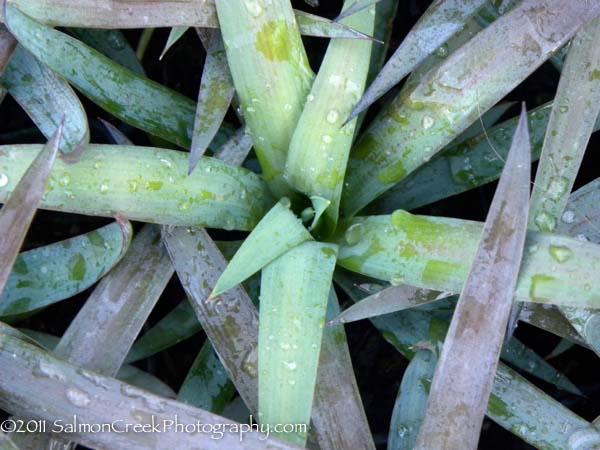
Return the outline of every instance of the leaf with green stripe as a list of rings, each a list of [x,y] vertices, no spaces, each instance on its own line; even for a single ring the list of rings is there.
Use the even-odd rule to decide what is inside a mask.
[[[77,164],[69,164],[59,159],[55,164],[40,208],[83,214],[112,217],[116,214],[121,214],[133,220],[172,225],[201,225],[228,229],[251,230],[272,203],[267,187],[258,176],[245,169],[232,167],[212,158],[202,158],[197,169],[191,176],[187,175],[187,153],[163,149],[134,146],[108,145],[89,145],[84,150]],[[6,185],[0,188],[0,202],[5,201],[19,179],[40,149],[42,145],[0,145],[0,173],[6,177]]]
[[[294,15],[289,0],[274,0],[267,8],[257,2],[248,2],[241,0],[215,0],[230,70],[246,123],[254,141],[254,147],[262,168],[263,177],[277,196],[289,194],[290,190],[283,177],[284,168],[289,145],[314,77],[309,65]]]
[[[567,442],[581,432],[596,433],[589,423],[549,396],[502,363],[499,363],[487,412],[488,416],[501,426],[537,448],[560,450],[568,447]],[[448,326],[449,312],[422,310],[422,307],[384,316],[371,318],[371,321],[387,341],[406,357],[412,359],[416,353],[414,346],[420,342],[432,342],[437,345],[442,343]],[[340,271],[336,273],[335,280],[354,301],[358,301],[363,295],[357,287],[356,276],[348,272]]]
[[[20,250],[43,195],[57,155],[63,129],[62,122],[51,138],[42,148],[16,183],[12,191],[5,200],[0,212],[0,259],[3,263],[0,267],[0,296],[4,291]],[[4,180],[7,181],[6,174]]]
[[[0,408],[13,414],[30,415],[52,422],[59,420],[62,424],[70,423],[75,415],[80,423],[95,424],[109,423],[122,424],[139,424],[137,429],[142,429],[143,424],[151,424],[152,416],[157,414],[157,409],[177,415],[179,423],[190,426],[197,424],[226,424],[230,428],[239,424],[211,413],[168,399],[163,398],[111,378],[89,372],[64,362],[44,351],[13,337],[0,334]],[[86,433],[83,428],[74,433],[61,433],[56,435],[71,438],[90,448],[127,448],[133,450],[153,448],[192,448],[198,445],[207,450],[213,450],[225,446],[232,448],[240,447],[238,433],[225,433],[218,442],[211,434],[166,432],[162,433]],[[243,446],[248,449],[262,449],[267,445],[273,449],[294,449],[290,444],[275,438],[249,432],[244,437]]]
[[[364,89],[370,61],[372,43],[368,41],[348,40],[332,40],[329,45],[291,140],[285,168],[285,178],[292,187],[308,196],[318,196],[326,199],[331,203],[324,213],[324,222],[321,228],[325,236],[332,232],[337,222],[339,204],[347,162],[354,135],[356,120],[343,125],[344,120],[358,100]],[[349,17],[344,23],[366,33],[373,33],[375,16],[366,9]],[[344,3],[344,9],[350,8],[354,1],[349,0]]]
[[[360,217],[342,222],[337,239],[340,245],[338,263],[347,269],[396,284],[408,284],[418,287],[457,293],[461,291],[474,255],[482,228],[482,223],[456,219],[413,215],[399,209],[391,215]],[[583,307],[599,307],[600,300],[596,294],[600,288],[600,281],[595,273],[600,267],[600,246],[573,238],[555,234],[545,234],[529,231],[515,298],[518,300]]]
[[[417,346],[416,352],[403,375],[399,390],[394,404],[388,437],[388,450],[410,450],[414,448],[419,431],[425,415],[429,389],[437,360],[437,349],[428,347],[426,343],[422,343]]]
[[[191,173],[217,133],[228,109],[234,94],[234,88],[229,72],[223,42],[218,30],[210,30],[198,29],[197,32],[206,50],[206,57],[204,62],[196,109],[192,141],[190,150],[189,173]]]
[[[200,332],[202,328],[188,300],[184,300],[179,303],[160,320],[141,336],[133,345],[125,360],[128,363],[132,363],[156,354]]]
[[[350,156],[346,188],[342,200],[342,213],[346,216],[352,215],[428,161],[469,125],[521,82],[566,42],[584,25],[600,12],[600,5],[584,0],[571,1],[565,4],[551,0],[529,0],[518,5],[475,36],[458,50],[450,55],[441,65],[428,72],[417,85],[398,97],[380,113],[359,141]],[[529,32],[531,23],[544,22],[544,32],[533,35]],[[512,46],[506,45],[506,35],[511,35],[511,41],[522,44]],[[552,33],[552,39],[547,39],[548,33]],[[525,47],[532,51],[523,51]]]
[[[350,115],[351,118],[356,116],[367,108],[407,75],[426,58],[446,42],[450,37],[463,28],[468,19],[487,1],[479,0],[465,2],[461,0],[444,0],[434,2],[422,16],[417,23],[404,39],[365,93]]]
[[[311,413],[328,296],[337,250],[336,245],[313,242],[305,242],[282,255],[263,269],[261,283],[261,301],[258,343],[258,420],[263,424],[274,425],[280,423],[309,424]],[[300,446],[305,446],[307,434],[300,431],[286,433],[277,433],[279,437]]]
[[[210,297],[215,297],[230,289],[245,280],[266,265],[289,250],[308,240],[312,240],[312,236],[306,229],[301,222],[290,209],[289,201],[285,199],[274,205],[272,209],[268,212],[245,240],[231,260],[215,286]]]
[[[190,146],[195,106],[193,102],[182,95],[121,66],[92,48],[69,36],[39,23],[22,13],[14,6],[6,5],[7,26],[23,46],[44,64],[67,80],[81,92],[104,109],[129,124],[168,141],[186,147]]]
[[[79,28],[69,28],[69,33],[87,45],[95,49],[115,62],[141,75],[144,75],[144,70],[133,49],[122,32],[118,30]]]
[[[89,131],[86,113],[76,95],[67,83],[35,58],[20,45],[14,52],[11,61],[0,80],[14,99],[20,104],[43,134],[49,139],[60,125],[64,118],[62,137],[59,148],[64,153],[69,153],[76,150],[79,146],[89,143]]]
[[[206,341],[201,348],[186,376],[177,394],[177,399],[182,402],[217,414],[221,414],[226,406],[230,403],[236,392],[233,384],[229,379],[227,372],[215,353],[209,341]]]
[[[52,244],[21,253],[17,259],[4,291],[0,298],[0,316],[7,316],[23,314],[71,297],[91,286],[110,270],[121,258],[128,248],[131,237],[131,228],[129,222],[115,222],[91,232]]]

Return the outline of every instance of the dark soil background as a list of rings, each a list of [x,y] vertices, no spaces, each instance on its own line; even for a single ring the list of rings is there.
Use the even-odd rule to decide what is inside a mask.
[[[385,448],[393,404],[407,361],[388,344],[367,320],[346,326],[356,374],[371,428],[379,448]],[[168,35],[168,29],[157,29],[153,35],[143,60],[144,67],[149,77],[194,99],[197,95],[204,55],[200,42],[192,31],[188,31],[160,63],[158,58]],[[585,397],[575,396],[528,377],[533,382],[587,420],[593,420],[600,412],[600,360],[591,352],[577,347],[550,361],[585,393]],[[25,250],[89,231],[107,223],[110,219],[83,216],[39,210],[26,241]],[[177,391],[205,337],[201,334],[140,363],[139,367],[156,375]],[[494,192],[495,185],[491,184],[420,209],[419,213],[477,220],[483,221]],[[43,137],[16,103],[8,95],[0,107],[0,144],[44,142]],[[91,289],[73,298],[51,306],[23,321],[17,325],[60,336],[90,293]],[[526,101],[529,108],[542,104],[554,96],[559,74],[551,64],[547,63],[508,96],[510,100]],[[89,118],[93,143],[111,143],[98,118],[103,118],[117,126],[139,145],[149,144],[146,134],[122,123],[82,97]],[[431,1],[401,1],[395,23],[390,47],[393,51]],[[486,418],[479,448],[484,449],[526,449],[531,447]],[[516,331],[516,336],[543,356],[547,355],[559,341],[557,337],[522,323]],[[148,321],[153,324],[185,297],[178,280],[174,276]],[[600,145],[600,136],[594,135],[591,141],[576,184],[576,188],[597,177],[598,158],[594,149]],[[319,8],[310,8],[300,0],[294,0],[294,6],[330,18],[334,18],[341,8],[341,1],[322,1]],[[308,37],[305,41],[313,69],[317,67],[328,42]],[[140,30],[129,30],[124,33],[134,48],[139,40]],[[243,234],[214,231],[213,236],[221,238],[241,238]],[[231,112],[226,119],[235,123],[235,115]],[[517,113],[517,109],[507,112],[507,118]],[[343,304],[347,301],[340,291],[340,299]]]

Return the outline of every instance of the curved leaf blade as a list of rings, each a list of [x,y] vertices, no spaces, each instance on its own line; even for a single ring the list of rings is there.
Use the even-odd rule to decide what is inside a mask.
[[[244,241],[219,278],[210,296],[213,298],[225,292],[246,279],[277,258],[293,248],[308,240],[312,240],[312,236],[306,229],[284,201],[280,201],[267,213]]]
[[[187,176],[187,154],[179,151],[135,146],[105,145],[87,145],[77,164],[68,164],[60,159],[56,161],[46,194],[41,203],[41,208],[82,214],[112,217],[118,213],[133,220],[170,225],[201,225],[229,229],[251,230],[272,203],[267,187],[257,175],[245,169],[231,167],[213,158],[203,158],[193,175]],[[39,151],[41,145],[9,145],[0,147],[0,172],[7,177],[7,183],[0,191],[0,201],[5,201],[30,162]]]
[[[58,150],[63,128],[62,122],[61,124],[47,144],[43,147],[16,184],[0,210],[0,259],[2,263],[0,267],[0,296],[4,290],[30,225],[37,210],[44,192],[48,178],[52,169]],[[3,179],[8,179],[5,174]]]
[[[20,104],[43,134],[49,139],[60,125],[64,116],[64,125],[62,133],[62,138],[59,148],[64,154],[76,151],[78,147],[89,143],[89,129],[86,114],[81,103],[69,85],[41,63],[26,50],[19,45],[14,53],[10,64],[0,80],[14,99]]]
[[[18,315],[35,310],[64,299],[71,297],[89,287],[109,271],[120,259],[128,247],[131,236],[131,228],[128,222],[119,223],[115,222],[83,235],[21,253],[18,258],[6,285],[6,289],[0,297],[0,316]]]
[[[301,244],[288,251],[265,267],[262,272],[261,283],[261,301],[258,342],[258,397],[259,419],[262,424],[272,425],[280,423],[307,424],[306,430],[278,434],[281,438],[301,446],[305,445],[311,414],[327,302],[337,250],[335,245],[309,241]]]

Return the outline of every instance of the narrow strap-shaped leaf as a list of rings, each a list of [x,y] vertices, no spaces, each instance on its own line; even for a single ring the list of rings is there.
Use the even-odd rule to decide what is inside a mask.
[[[140,330],[173,273],[173,269],[168,256],[160,240],[160,229],[154,225],[146,225],[136,236],[124,257],[119,263],[97,286],[63,335],[53,353],[74,364],[107,375],[113,375],[118,371]]]
[[[23,46],[44,64],[63,77],[90,99],[125,122],[156,136],[185,147],[190,145],[195,106],[191,100],[180,94],[123,67],[74,38],[39,23],[20,12],[16,7],[8,4],[6,8],[7,26]],[[77,9],[84,8],[80,5]]]
[[[571,197],[561,218],[558,222],[556,228],[556,232],[580,237],[595,243],[600,244],[600,234],[598,230],[599,221],[598,214],[598,200],[600,196],[600,180],[596,179],[578,190]],[[600,354],[600,335],[599,331],[600,315],[596,310],[583,308],[561,307],[560,311],[570,322],[573,327],[585,340],[588,345],[596,354]]]
[[[166,384],[155,376],[150,374],[131,365],[125,365],[120,368],[115,377],[128,384],[138,387],[156,395],[166,398],[175,398],[176,396],[175,392]]]
[[[11,95],[22,107],[44,135],[49,139],[60,125],[64,116],[64,124],[61,141],[59,148],[64,153],[69,153],[76,150],[79,146],[89,143],[89,129],[86,114],[81,103],[72,89],[66,82],[34,57],[26,50],[19,46],[14,53],[12,60],[4,74],[0,79]]]
[[[63,0],[59,3],[42,0],[11,0],[10,3],[17,6],[23,12],[36,20],[51,26],[60,26],[90,28],[139,28],[168,27],[178,28],[176,35],[190,27],[211,28],[219,28],[214,0],[181,0],[174,2],[170,0],[146,1],[121,0],[116,4],[110,0]],[[302,11],[294,10],[300,31],[303,35],[330,38],[370,39],[370,37],[339,23]],[[4,21],[3,13],[0,9],[0,22]],[[172,43],[176,40],[174,35]]]
[[[309,36],[336,39],[353,39],[372,40],[371,34],[362,32],[361,30],[353,28],[347,24],[335,21],[299,10],[295,10],[295,15],[300,33],[304,36]]]
[[[530,158],[531,149],[524,105],[505,167],[488,213],[481,239],[468,276],[459,298],[433,379],[426,413],[415,448],[421,450],[436,448],[457,448],[476,449],[496,370],[510,314],[526,236],[531,163]]]
[[[214,1],[194,0],[158,0],[121,0],[117,1],[109,0],[63,0],[59,3],[49,0],[11,0],[9,3],[34,19],[52,26],[64,26],[88,28],[145,28],[183,26],[218,27]],[[4,17],[0,11],[0,21],[11,20]]]
[[[4,200],[4,204],[0,212],[0,262],[0,295],[4,290],[34,215],[37,210],[45,190],[46,184],[54,163],[58,150],[63,129],[62,122],[55,133],[30,164],[25,172],[18,180],[9,196]],[[5,180],[8,175],[4,175]]]
[[[252,433],[246,433],[241,443],[238,433],[224,433],[218,441],[209,433],[193,433],[177,432],[173,422],[176,414],[179,424],[227,424],[231,427],[237,424],[222,417],[167,399],[154,395],[111,378],[88,372],[83,373],[77,367],[61,361],[45,352],[10,336],[0,336],[0,406],[13,414],[28,415],[47,420],[49,424],[59,420],[64,424],[72,423],[74,414],[80,423],[96,424],[113,423],[121,432],[88,433],[80,429],[71,434],[62,434],[88,447],[97,448],[132,449],[165,448],[192,448],[196,445],[208,450],[226,447],[233,449],[262,449],[266,445],[274,449],[291,449],[295,447],[274,438]],[[146,430],[152,429],[152,417],[162,426],[162,417],[167,412],[171,421],[170,429],[165,432],[125,432],[125,424],[138,424],[139,430],[146,423]]]
[[[172,230],[163,228],[163,238],[175,269],[195,311],[198,319],[225,367],[238,392],[251,411],[257,411],[256,377],[257,373],[256,363],[252,356],[258,339],[258,313],[241,285],[236,287],[211,300],[207,300],[211,290],[227,263],[206,231],[201,229],[186,229],[179,227]]]
[[[165,227],[163,234],[167,248],[171,256],[174,266],[201,324],[236,388],[251,412],[257,413],[257,375],[258,314],[251,300],[240,285],[214,299],[207,300],[212,287],[226,266],[226,262],[206,232],[201,230],[177,228],[172,231]],[[313,430],[321,448],[337,448],[341,438],[350,442],[359,442],[360,438],[355,435],[362,432],[364,425],[354,427],[351,431],[341,431],[345,415],[343,408],[349,396],[343,402],[335,403],[324,392],[320,392],[317,385],[313,418]],[[333,378],[335,373],[327,372],[322,375],[319,371],[319,376]],[[334,366],[330,363],[323,366],[325,371]],[[334,415],[338,420],[331,420]],[[319,411],[328,409],[327,413]]]
[[[122,32],[118,30],[79,28],[70,28],[69,32],[82,42],[97,50],[115,62],[143,76],[145,72],[133,49]]]
[[[19,448],[4,432],[0,432],[0,449],[5,450],[19,450]]]
[[[450,147],[396,185],[373,203],[367,210],[379,213],[389,213],[400,207],[409,210],[464,192],[495,180],[499,177],[510,145],[510,139],[517,125],[518,116],[505,121],[477,136]],[[539,159],[552,104],[548,103],[529,112],[529,126],[533,151],[532,160]],[[600,118],[594,125],[594,132],[600,128]]]
[[[448,297],[448,293],[443,293],[403,285],[384,288],[355,303],[327,324],[344,323],[389,314],[407,309],[425,305],[436,302],[439,307],[442,300]],[[568,379],[549,364],[541,357],[513,337],[506,344],[502,350],[501,358],[518,368],[562,389],[566,390],[577,395],[581,395],[579,389]],[[576,338],[579,343],[580,339],[575,331],[557,310],[552,316],[547,309],[532,311],[526,308],[521,315],[521,319],[555,334],[562,335],[568,330],[567,336]],[[527,306],[547,307],[547,305],[528,304]],[[561,320],[557,323],[554,318]]]
[[[564,317],[556,306],[546,304],[530,303],[524,303],[518,319],[563,338],[576,343],[584,347],[588,346],[587,344],[579,334],[573,327],[569,320]]]
[[[0,24],[0,75],[3,73],[8,64],[17,45],[17,41],[8,30],[4,24]]]
[[[466,21],[484,4],[486,0],[478,0],[467,2],[460,0],[442,0],[434,2],[422,16],[417,23],[405,38],[365,93],[350,115],[350,119],[356,116],[367,108],[407,75],[428,56],[436,50],[465,25]]]
[[[403,310],[435,302],[442,299],[446,298],[451,294],[425,289],[421,289],[405,285],[400,285],[387,288],[373,294],[356,303],[345,310],[337,317],[331,323],[346,323]]]
[[[512,337],[503,347],[501,355],[501,359],[518,369],[531,374],[557,387],[573,394],[582,396],[582,393],[565,375],[558,371],[543,358],[516,338]]]
[[[421,345],[410,362],[403,376],[393,409],[388,438],[387,450],[410,450],[414,448],[421,425],[424,419],[429,389],[437,361],[436,349],[431,348]]]
[[[337,240],[340,245],[338,264],[350,270],[383,280],[393,280],[418,287],[455,293],[460,292],[471,264],[482,228],[480,223],[447,218],[418,216],[398,210],[391,216],[376,216],[364,217],[342,222]],[[600,305],[595,294],[600,287],[595,267],[600,266],[600,246],[558,234],[544,234],[529,230],[527,241],[527,250],[523,257],[523,263],[516,291],[516,300],[594,308]],[[352,246],[345,243],[344,232],[350,232],[360,236]]]
[[[318,366],[318,376],[315,391],[316,404],[323,405],[329,405],[329,407],[313,407],[312,414],[313,422],[328,424],[320,433],[329,434],[326,441],[322,439],[321,442],[327,442],[336,448],[369,449],[375,448],[355,376],[345,331],[343,325],[335,325],[324,328]],[[329,321],[340,314],[340,309],[335,290],[330,288],[326,317]],[[353,423],[352,429],[340,434],[340,430],[345,430],[344,424]]]
[[[426,74],[418,85],[398,97],[380,113],[358,143],[350,157],[348,168],[347,186],[343,193],[342,212],[347,216],[354,214],[416,169],[427,162],[447,144],[523,80],[565,43],[584,25],[600,13],[600,3],[580,0],[565,3],[559,0],[525,0],[475,36],[458,50],[447,57],[443,63]],[[509,34],[514,45],[506,45],[506,38]],[[524,45],[532,51],[522,51]],[[543,31],[538,28],[543,21]]]
[[[189,28],[185,26],[175,26],[171,28],[168,38],[162,51],[160,57],[159,55],[159,60],[162,60],[168,51],[185,33]]]
[[[219,159],[233,166],[241,166],[253,146],[252,139],[245,127],[240,127],[218,150],[218,152],[215,156]]]
[[[21,253],[16,261],[3,293],[0,297],[0,316],[19,315],[71,297],[89,287],[109,271],[121,258],[128,248],[131,236],[131,228],[128,222],[116,222],[86,234]]]
[[[320,196],[330,201],[331,205],[325,210],[322,234],[326,236],[335,228],[347,162],[354,135],[356,121],[343,125],[344,118],[348,115],[362,93],[365,85],[369,67],[372,43],[368,41],[350,40],[334,40],[330,43],[292,137],[286,163],[285,172],[286,179],[294,188],[308,196]],[[347,18],[346,24],[366,33],[372,33],[376,16],[366,9]],[[344,9],[351,7],[355,3],[349,0],[344,3]]]
[[[229,379],[227,372],[213,350],[209,341],[206,341],[197,356],[187,374],[177,394],[177,399],[182,402],[195,407],[218,414],[222,413],[226,405],[231,401],[235,394],[235,387]]]
[[[242,0],[215,0],[230,70],[246,123],[253,138],[255,151],[261,164],[264,178],[277,196],[289,194],[290,190],[283,178],[283,172],[290,140],[299,118],[314,77],[309,65],[289,0],[275,0],[267,7],[257,2],[246,2]]]
[[[177,305],[158,322],[147,331],[135,342],[125,360],[128,364],[149,357],[186,339],[200,332],[202,328],[188,300],[185,300]]]
[[[242,244],[219,279],[210,297],[215,297],[237,285],[269,263],[296,246],[307,240],[313,239],[301,222],[290,209],[289,202],[280,201],[267,213]]]
[[[566,206],[591,134],[600,109],[600,50],[595,46],[600,36],[600,20],[596,19],[583,28],[573,39],[562,72],[545,137],[532,195],[530,227],[547,232],[555,229]],[[587,325],[600,322],[600,315],[592,311],[566,307],[562,312],[586,340],[591,337],[590,345],[598,352],[598,333],[592,330],[597,327]]]
[[[600,20],[596,19],[584,27],[573,39],[562,73],[550,116],[531,198],[530,226],[548,232],[554,229],[565,208],[591,134],[600,109],[600,49],[596,44],[600,38]]]
[[[274,425],[280,423],[309,424],[311,413],[327,303],[337,250],[335,245],[309,241],[301,244],[288,251],[265,267],[262,271],[260,321],[258,341],[258,395],[259,421],[263,424]],[[307,430],[278,433],[281,438],[301,446],[305,446],[307,435]]]
[[[63,360],[92,371],[109,376],[116,375],[134,341],[173,273],[173,269],[165,249],[160,240],[160,228],[155,225],[146,225],[133,240],[124,257],[110,273],[101,280],[71,323],[54,349],[54,353]],[[51,447],[52,436],[44,433],[48,444],[42,447]],[[28,439],[43,439],[42,436],[28,436]]]
[[[172,390],[156,377],[131,365],[122,365],[115,377],[120,380],[149,391],[170,398],[175,398],[175,394]],[[21,330],[25,336],[27,341],[35,340],[34,344],[39,346],[51,352],[58,344],[61,339],[56,336],[41,332],[28,329]],[[11,334],[17,337],[15,334]]]
[[[234,89],[227,64],[223,42],[218,30],[208,30],[198,29],[198,33],[206,50],[206,56],[203,69],[196,109],[189,163],[189,174],[193,171],[202,156],[218,131],[228,109],[234,94]]]
[[[231,167],[213,158],[202,158],[197,169],[191,176],[187,175],[187,153],[171,150],[133,146],[109,145],[88,145],[84,150],[77,164],[68,164],[59,159],[55,164],[46,194],[41,203],[42,208],[76,213],[111,217],[119,213],[133,220],[175,225],[201,225],[229,229],[252,229],[272,203],[267,187],[257,175],[245,169]],[[4,201],[40,149],[41,145],[12,145],[0,147],[0,172],[5,184],[0,190],[0,202]]]
[[[581,431],[592,431],[589,423],[566,408],[502,363],[499,363],[487,412],[489,417],[504,428],[538,448],[561,450],[568,447],[567,442],[571,436]],[[381,331],[384,338],[400,352],[409,359],[415,355],[415,344],[425,341],[442,344],[448,324],[448,314],[412,309],[390,315],[371,318],[372,323]],[[355,302],[362,296],[347,272],[336,272],[336,280]]]
[[[571,349],[578,345],[574,342],[563,338],[556,345],[553,349],[546,357],[547,361],[548,360],[552,359],[564,354]]]
[[[350,4],[348,8],[343,9],[341,13],[337,16],[335,20],[339,22],[348,17],[362,11],[367,8],[371,8],[372,9],[371,13],[374,15],[375,11],[373,9],[377,3],[382,0],[357,0]]]

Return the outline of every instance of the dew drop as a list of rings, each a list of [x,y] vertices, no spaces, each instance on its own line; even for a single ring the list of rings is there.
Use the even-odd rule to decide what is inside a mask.
[[[569,111],[569,107],[565,105],[563,105],[559,107],[559,111],[562,113],[567,113]]]
[[[99,189],[102,194],[106,193],[109,189],[108,183],[107,182],[103,182],[102,184],[101,182]]]
[[[336,123],[339,118],[339,113],[335,110],[333,109],[329,111],[326,118],[327,122],[331,123],[332,124]]]
[[[288,380],[288,384],[292,386],[294,386],[296,383],[296,381],[294,380]]]
[[[178,209],[181,211],[185,211],[189,209],[191,205],[190,204],[190,203],[186,201],[183,201],[178,204]]]
[[[35,368],[33,372],[36,376],[54,379],[65,382],[66,378],[62,372],[54,366],[43,360],[40,360],[37,367]]]
[[[332,140],[331,136],[327,135],[323,135],[322,137],[322,141],[326,144],[328,144],[332,142]]]
[[[246,0],[245,5],[249,13],[255,17],[259,17],[262,12],[262,8],[258,1],[250,0]]]
[[[69,401],[74,405],[78,407],[85,407],[90,404],[91,400],[89,396],[84,392],[76,388],[69,388],[66,392],[66,396]]]
[[[390,284],[393,286],[398,286],[403,284],[404,282],[404,277],[401,275],[394,275],[390,280]]]
[[[446,57],[448,54],[448,47],[445,43],[438,48],[436,52],[437,56],[442,57]]]
[[[65,174],[58,179],[58,183],[59,185],[64,187],[69,185],[70,181],[70,176],[67,174]]]
[[[548,188],[547,193],[551,199],[557,199],[564,195],[568,189],[569,181],[566,177],[560,177],[552,179]]]
[[[552,245],[548,248],[551,255],[557,262],[562,263],[566,261],[572,257],[573,253],[571,249],[565,246],[560,246]]]
[[[357,223],[350,226],[346,231],[344,237],[347,244],[352,246],[357,244],[361,240],[365,230],[365,226],[361,223]]]
[[[567,224],[572,224],[575,220],[575,214],[574,212],[570,210],[566,210],[563,214],[561,219],[562,219],[563,222]]]
[[[294,361],[283,361],[284,366],[289,370],[292,371],[296,370],[297,366],[296,362]]]
[[[2,173],[0,173],[0,188],[4,187],[8,184],[9,180],[6,174]]]
[[[539,212],[535,217],[535,223],[540,231],[545,232],[550,232],[555,228],[556,224],[556,220],[546,212]]]
[[[432,117],[425,115],[422,120],[422,124],[424,129],[428,129],[432,127],[435,121]]]

